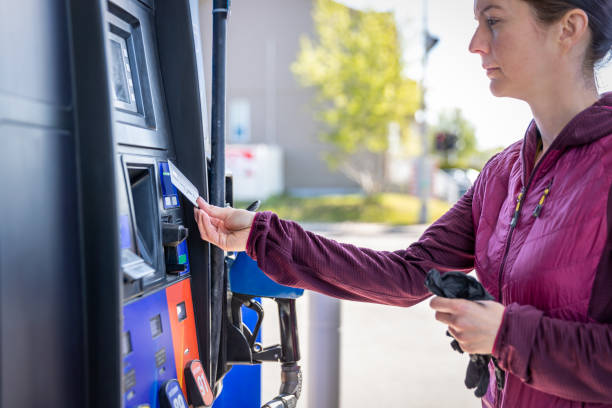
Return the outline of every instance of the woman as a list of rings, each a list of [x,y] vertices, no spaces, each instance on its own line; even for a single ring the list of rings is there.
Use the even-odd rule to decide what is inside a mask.
[[[430,296],[423,283],[428,269],[476,271],[480,281],[497,300],[479,303],[434,297],[430,306],[436,310],[436,319],[448,325],[449,330],[467,353],[492,354],[507,373],[504,391],[496,391],[494,374],[482,405],[489,407],[612,407],[612,136],[612,95],[598,96],[593,67],[605,57],[612,45],[612,0],[475,0],[474,9],[478,26],[468,49],[481,56],[492,94],[524,100],[530,105],[534,118],[521,142],[512,145],[489,161],[473,186],[451,210],[428,228],[419,241],[402,251],[382,252],[340,244],[303,230],[296,223],[285,221],[268,212],[258,213],[210,206],[200,199],[195,214],[202,238],[228,250],[246,251],[270,277],[283,284],[311,289],[339,298],[404,306],[414,305]]]

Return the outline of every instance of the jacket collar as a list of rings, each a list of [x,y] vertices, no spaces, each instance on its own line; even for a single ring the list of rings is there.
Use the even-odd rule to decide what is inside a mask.
[[[567,149],[592,143],[612,133],[612,91],[602,95],[598,101],[575,116],[565,127],[554,140],[539,165],[538,173],[546,172]],[[525,186],[534,168],[534,163],[539,135],[539,131],[533,119],[528,128],[521,148],[522,176],[523,186]]]

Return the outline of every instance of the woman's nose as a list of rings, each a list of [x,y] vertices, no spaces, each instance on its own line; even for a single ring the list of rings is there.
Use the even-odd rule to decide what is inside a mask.
[[[468,50],[472,53],[481,54],[487,54],[489,51],[489,44],[485,34],[479,25],[476,30],[469,44]]]

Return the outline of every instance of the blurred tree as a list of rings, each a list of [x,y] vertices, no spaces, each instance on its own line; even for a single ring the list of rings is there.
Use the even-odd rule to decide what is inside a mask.
[[[316,42],[307,37],[301,38],[301,49],[291,69],[303,86],[314,87],[316,94],[316,115],[326,126],[319,136],[321,140],[330,144],[332,148],[326,155],[325,159],[331,169],[338,169],[359,184],[367,194],[378,192],[384,185],[384,155],[388,147],[388,131],[390,122],[396,122],[403,126],[409,123],[419,106],[419,92],[417,83],[404,77],[400,43],[393,14],[388,13],[356,11],[331,0],[316,0],[313,13],[315,29],[318,38]]]
[[[430,145],[434,154],[440,158],[440,168],[444,169],[451,168],[473,168],[480,170],[482,166],[479,159],[480,155],[477,146],[474,127],[468,120],[464,118],[460,109],[457,108],[452,110],[443,112],[439,115],[438,122],[429,128]]]
[[[471,158],[472,163],[471,167],[475,169],[480,171],[489,160],[496,154],[504,150],[506,148],[503,146],[497,146],[489,149],[479,150],[477,154]]]

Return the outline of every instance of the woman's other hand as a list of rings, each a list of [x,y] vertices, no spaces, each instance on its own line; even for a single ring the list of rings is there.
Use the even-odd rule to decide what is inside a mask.
[[[451,299],[440,297],[434,297],[430,303],[430,307],[436,311],[435,316],[437,320],[447,325],[449,333],[457,340],[464,351],[470,354],[491,354],[498,331],[501,324],[505,308],[502,304],[494,301],[471,301],[463,299]]]
[[[207,204],[200,196],[197,200],[198,208],[194,208],[194,217],[198,225],[201,238],[227,251],[245,251],[248,237],[256,213],[245,210],[228,207],[223,208]]]

